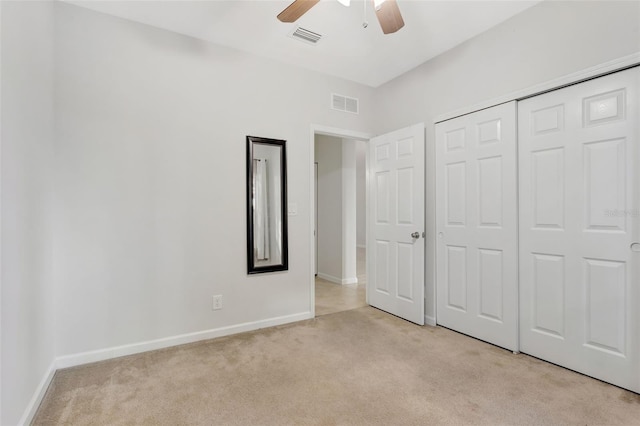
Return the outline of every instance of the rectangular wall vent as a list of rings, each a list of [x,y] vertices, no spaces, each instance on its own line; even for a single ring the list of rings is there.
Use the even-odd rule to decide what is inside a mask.
[[[301,27],[297,27],[290,35],[291,37],[310,44],[316,44],[322,37],[322,35],[306,29]]]
[[[331,95],[331,108],[335,110],[357,114],[359,113],[359,101],[357,98],[353,98],[333,93]]]

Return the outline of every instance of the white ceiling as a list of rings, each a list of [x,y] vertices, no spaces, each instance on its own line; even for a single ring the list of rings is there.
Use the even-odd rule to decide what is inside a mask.
[[[275,18],[292,0],[217,0],[197,1],[175,0],[171,1],[143,0],[134,1],[68,0],[68,2],[98,11],[227,46],[251,53],[376,87],[394,78],[536,4],[541,0],[485,1],[481,0],[457,1],[397,0],[406,26],[394,34],[383,35],[373,10],[371,0],[366,3],[366,19],[363,0],[353,0],[347,9],[335,0],[323,0],[293,24],[282,23]],[[287,37],[298,25],[323,35],[323,39],[315,46]],[[367,28],[362,28],[365,18],[369,24]]]

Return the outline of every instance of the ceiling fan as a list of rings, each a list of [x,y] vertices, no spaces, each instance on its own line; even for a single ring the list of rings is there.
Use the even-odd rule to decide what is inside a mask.
[[[375,12],[384,34],[388,34],[396,32],[404,26],[404,22],[397,4],[396,0],[373,0]],[[282,22],[290,23],[294,22],[321,0],[295,0],[276,17]],[[338,0],[343,4],[348,6],[350,0]]]

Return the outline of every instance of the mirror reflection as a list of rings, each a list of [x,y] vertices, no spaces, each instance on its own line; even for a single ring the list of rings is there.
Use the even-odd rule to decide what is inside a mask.
[[[286,149],[284,140],[271,139],[247,136],[247,221],[248,237],[247,241],[248,273],[254,273],[287,270],[288,266],[287,245],[286,199]]]

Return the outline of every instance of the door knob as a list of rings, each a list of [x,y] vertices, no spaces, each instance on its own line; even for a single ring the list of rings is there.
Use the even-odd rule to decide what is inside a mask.
[[[417,239],[420,237],[420,233],[418,232],[413,232],[411,235],[412,238]]]
[[[630,247],[632,252],[640,252],[640,243],[636,242],[633,242]]]

